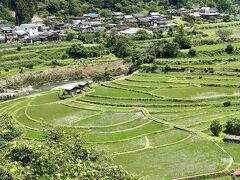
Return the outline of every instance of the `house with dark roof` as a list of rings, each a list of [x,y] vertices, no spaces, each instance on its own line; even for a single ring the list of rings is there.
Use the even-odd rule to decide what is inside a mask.
[[[76,83],[72,83],[64,86],[64,89],[67,94],[73,96],[75,96],[79,94],[86,89],[90,87],[90,82],[86,81],[82,81],[84,82]]]
[[[4,35],[5,37],[5,42],[13,42],[15,41],[17,37],[15,33],[13,32],[14,26],[12,25],[0,25],[0,34],[2,34],[1,36],[2,40]]]
[[[199,16],[200,14],[201,18],[208,19],[215,18],[219,18],[220,17],[220,13],[214,10],[209,7],[202,7],[200,10]]]
[[[41,33],[37,36],[35,36],[29,39],[30,40],[33,42],[38,42],[36,41],[40,42],[44,42],[45,41],[49,42],[58,41],[60,40],[60,36],[57,32],[53,31],[50,31]]]
[[[124,16],[124,13],[120,12],[113,12],[112,17],[118,20],[123,20]]]
[[[81,22],[77,25],[74,27],[74,29],[79,31],[83,33],[89,33],[98,32],[98,31],[102,32],[106,29],[105,28],[101,22],[99,21],[90,21],[92,22],[86,21],[82,21],[84,22]]]
[[[13,31],[15,32],[17,36],[17,40],[20,41],[24,41],[28,39],[29,37],[28,33],[26,31],[22,30],[15,30],[17,31]]]
[[[66,24],[62,22],[57,22],[59,23],[55,23],[53,26],[53,30],[55,31],[59,31],[69,29],[69,26]]]
[[[132,15],[124,15],[123,20],[125,23],[136,23],[137,21],[137,19]]]

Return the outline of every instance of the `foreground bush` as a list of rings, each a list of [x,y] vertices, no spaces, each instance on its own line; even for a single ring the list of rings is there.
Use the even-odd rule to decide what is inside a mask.
[[[4,128],[2,132],[8,132],[8,134],[13,134],[12,138],[7,138],[6,140],[9,141],[1,152],[0,165],[0,179],[3,180],[26,179],[123,179],[142,179],[141,177],[129,173],[119,166],[114,166],[107,164],[101,154],[92,149],[86,149],[83,145],[79,137],[70,136],[72,137],[65,136],[61,131],[51,130],[46,135],[46,141],[39,143],[40,142],[13,141],[17,137],[20,137],[20,133],[15,136],[15,131],[8,130],[13,128],[8,128],[9,124],[6,120],[12,118],[8,116],[0,116],[0,121]],[[10,127],[15,126],[12,122]],[[5,139],[1,139],[0,142],[4,141]]]

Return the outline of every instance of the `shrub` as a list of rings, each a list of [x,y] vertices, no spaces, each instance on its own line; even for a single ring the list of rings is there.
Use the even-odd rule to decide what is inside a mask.
[[[164,65],[166,66],[162,68],[163,73],[164,72],[168,72],[172,70],[170,69],[172,69],[170,65],[166,64],[168,65]]]
[[[23,74],[23,68],[21,67],[19,67],[20,71],[18,72],[21,74]]]
[[[196,56],[197,53],[195,49],[190,49],[188,53],[189,57],[193,57]]]
[[[72,41],[74,39],[74,35],[72,33],[68,33],[70,34],[67,34],[66,40],[68,41]]]
[[[28,64],[27,63],[26,68],[30,69],[34,69],[33,68],[34,65],[32,64]]]
[[[63,100],[71,97],[72,96],[68,95],[64,89],[63,89],[59,90],[59,91],[58,95],[59,99]]]
[[[112,75],[108,72],[107,71],[101,74],[97,74],[94,76],[92,77],[94,78],[92,78],[94,82],[106,81],[110,81],[112,77]]]
[[[213,134],[215,136],[219,136],[219,134],[222,130],[222,126],[218,120],[214,120],[214,122],[213,120],[210,126],[210,130]]]
[[[220,29],[216,31],[216,34],[221,40],[226,41],[227,41],[232,34],[232,32],[233,31],[224,29]]]
[[[240,119],[234,118],[232,118],[228,120],[225,127],[227,129],[225,130],[226,132],[227,133],[239,136],[240,134]]]
[[[147,72],[153,72],[157,70],[157,65],[155,64],[142,64],[140,67],[142,71]]]
[[[223,103],[224,108],[225,107],[227,107],[231,106],[231,101],[227,101]]]
[[[166,43],[163,47],[163,57],[168,58],[172,58],[177,56],[179,51],[179,47],[177,43],[173,43],[169,42],[170,43]]]
[[[232,54],[234,51],[234,47],[231,45],[227,45],[226,49],[225,47],[225,52],[229,54]]]
[[[17,46],[17,51],[21,51],[21,46]]]
[[[182,37],[174,40],[179,44],[180,49],[187,49],[191,48],[192,45],[190,39],[186,37]]]
[[[66,52],[71,56],[77,58],[84,58],[99,57],[103,55],[107,54],[107,52],[105,48],[101,45],[97,46],[86,47],[81,44],[73,44],[69,50]]]

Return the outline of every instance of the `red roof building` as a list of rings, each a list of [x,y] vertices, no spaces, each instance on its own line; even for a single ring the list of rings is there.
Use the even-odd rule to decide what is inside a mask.
[[[238,177],[240,177],[240,170],[236,170],[232,175]]]

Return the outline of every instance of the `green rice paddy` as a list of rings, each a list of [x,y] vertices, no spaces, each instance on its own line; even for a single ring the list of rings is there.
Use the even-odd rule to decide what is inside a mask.
[[[131,172],[135,172],[141,174],[149,179],[169,179],[182,178],[190,176],[196,176],[221,172],[239,168],[239,159],[240,145],[234,144],[223,143],[220,138],[214,138],[209,135],[209,128],[211,121],[217,119],[223,124],[231,117],[236,117],[240,115],[239,106],[239,88],[236,86],[228,86],[239,82],[239,77],[224,75],[222,76],[206,74],[170,73],[135,73],[133,75],[95,86],[88,92],[73,98],[62,100],[58,99],[58,92],[53,91],[16,100],[0,104],[1,113],[10,113],[23,129],[25,139],[43,140],[46,129],[57,126],[70,133],[74,132],[80,134],[85,145],[106,153],[112,159],[112,163],[121,165]],[[222,106],[225,101],[231,101],[232,105],[229,107]]]

